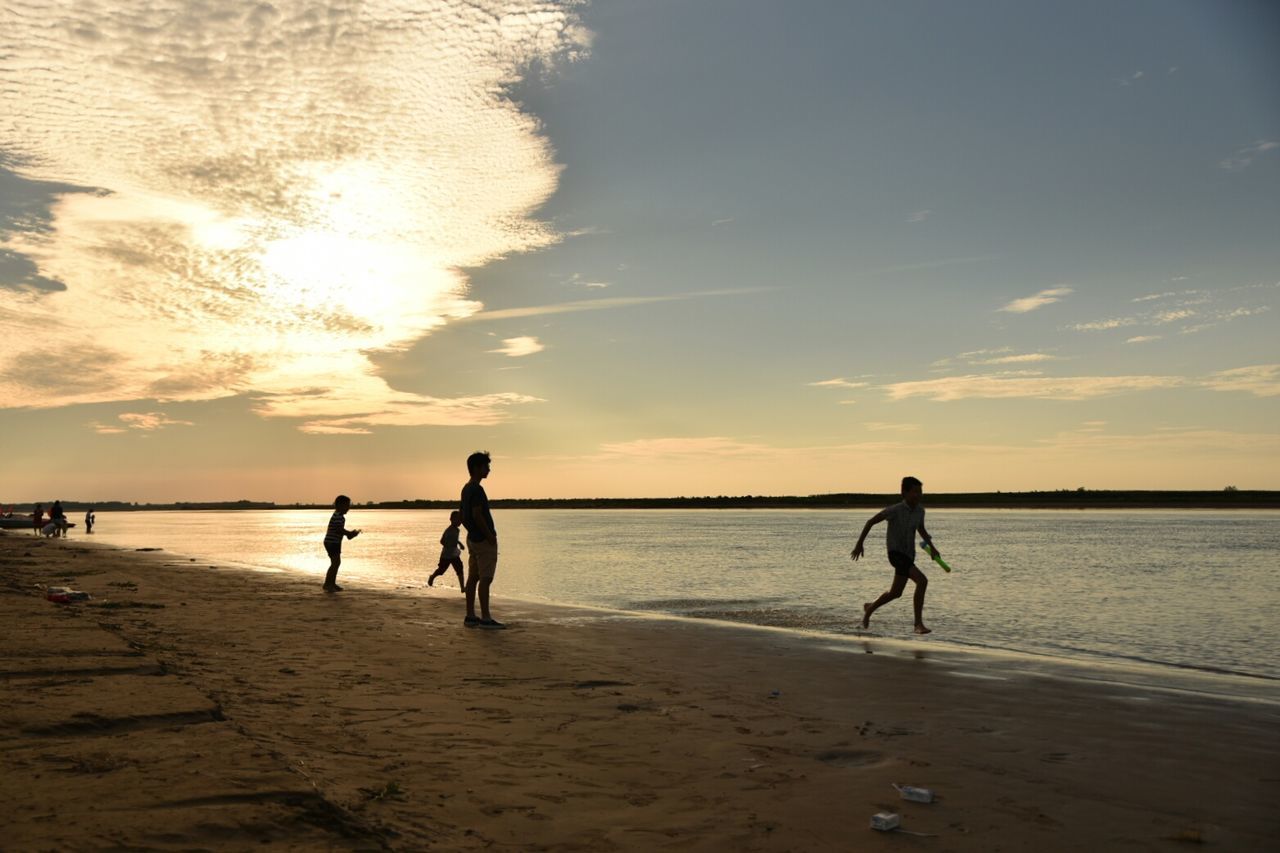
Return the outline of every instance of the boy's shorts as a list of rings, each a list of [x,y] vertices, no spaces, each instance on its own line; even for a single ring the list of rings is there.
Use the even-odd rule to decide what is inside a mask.
[[[496,543],[490,540],[476,542],[468,541],[469,557],[469,572],[476,574],[482,579],[492,580],[496,573],[498,552]]]
[[[325,542],[324,547],[327,554],[331,559],[340,559],[341,555],[341,542],[335,543]]]
[[[909,577],[911,569],[915,567],[913,558],[901,552],[895,551],[888,551],[888,557],[889,561],[895,570],[895,575],[903,577]]]

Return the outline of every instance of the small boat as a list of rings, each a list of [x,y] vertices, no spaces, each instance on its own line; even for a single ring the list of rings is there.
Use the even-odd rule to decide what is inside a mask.
[[[32,529],[33,520],[31,514],[25,515],[16,515],[4,517],[0,517],[0,529],[17,529],[28,530]],[[42,521],[46,525],[49,520],[47,516],[43,516]],[[73,522],[68,522],[68,527],[72,528],[77,525]]]

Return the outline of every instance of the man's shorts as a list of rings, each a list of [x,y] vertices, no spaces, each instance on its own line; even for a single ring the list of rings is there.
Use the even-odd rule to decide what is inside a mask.
[[[467,545],[469,552],[469,571],[482,579],[492,580],[495,576],[497,563],[498,552],[496,543],[491,540],[487,540],[475,542],[468,540]]]
[[[913,558],[901,552],[895,551],[888,551],[888,558],[895,571],[895,575],[903,577],[909,577],[911,569],[915,567]]]

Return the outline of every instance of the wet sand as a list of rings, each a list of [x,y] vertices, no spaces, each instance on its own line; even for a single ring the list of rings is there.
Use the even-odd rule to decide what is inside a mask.
[[[973,851],[1265,849],[1280,835],[1280,692],[1263,683],[1231,699],[1229,679],[1211,682],[1220,695],[1195,691],[1194,677],[1129,683],[1120,675],[1064,666],[1036,671],[993,655],[940,653],[923,644],[855,643],[735,626],[645,618],[507,601],[496,586],[495,614],[511,626],[506,632],[465,629],[457,587],[404,591],[357,589],[325,596],[317,579],[225,568],[162,553],[141,554],[9,532],[0,538],[0,739],[0,839],[4,850],[189,849],[842,851],[903,849]],[[877,811],[898,811],[905,829],[935,837],[875,833],[867,824]],[[43,600],[45,584],[75,586],[94,600],[61,606]],[[932,787],[942,798],[929,805],[899,801],[892,782]]]

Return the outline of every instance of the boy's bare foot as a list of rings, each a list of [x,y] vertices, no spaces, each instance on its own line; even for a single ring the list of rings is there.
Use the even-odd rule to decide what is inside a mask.
[[[915,625],[914,632],[916,634],[922,635],[931,633],[931,629],[928,628],[922,623]]]
[[[428,584],[429,587],[433,587],[435,578],[436,577],[434,574],[430,576],[429,575]]]
[[[869,627],[869,621],[871,613],[872,602],[865,602],[863,606],[864,608],[864,616],[862,622],[862,627],[865,629]]]

